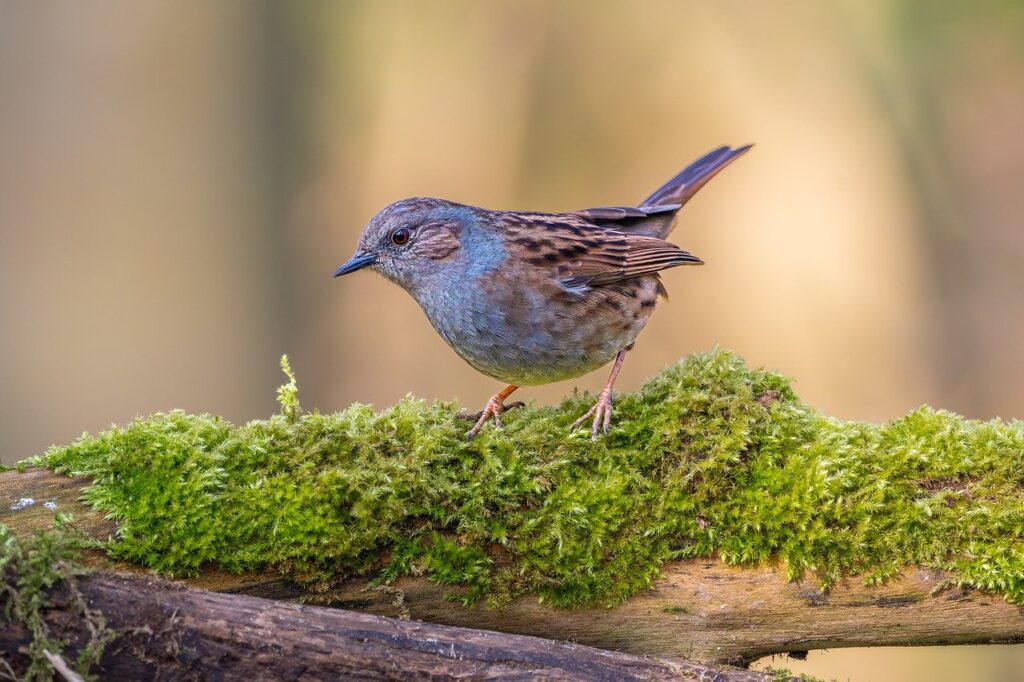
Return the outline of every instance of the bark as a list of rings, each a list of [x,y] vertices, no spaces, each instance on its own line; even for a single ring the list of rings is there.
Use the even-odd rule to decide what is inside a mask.
[[[789,582],[778,567],[732,567],[713,559],[666,563],[654,588],[636,595],[614,609],[553,609],[524,597],[499,610],[464,606],[445,598],[457,590],[406,577],[384,590],[370,590],[364,580],[353,581],[330,594],[315,597],[325,604],[377,615],[410,617],[434,623],[479,628],[564,640],[641,655],[688,659],[710,663],[743,664],[769,654],[838,647],[999,643],[1024,642],[1024,611],[986,592],[946,587],[946,574],[908,566],[901,577],[870,588],[853,577],[824,594],[812,576],[801,582]],[[76,500],[87,481],[66,478],[45,470],[0,474],[0,522],[22,535],[52,523],[53,511],[42,506],[43,501],[54,500],[59,511],[72,511],[83,530],[102,538],[114,530],[114,524]],[[312,598],[274,573],[233,575],[210,569],[188,583],[220,592],[236,592],[280,599]],[[8,511],[14,500],[32,497],[38,502],[17,511]]]
[[[101,679],[142,680],[335,680],[339,679],[394,680],[466,678],[528,680],[719,680],[723,682],[766,682],[768,675],[744,670],[711,667],[687,662],[668,662],[530,637],[435,625],[352,612],[186,588],[162,580],[102,572],[77,580],[77,588],[90,607],[103,613],[108,627],[120,635],[106,648],[96,672]],[[71,661],[88,638],[87,625],[69,608],[72,601],[66,585],[49,596],[54,607],[44,616],[51,634],[73,643],[61,659],[50,657],[59,665]],[[29,630],[0,616],[0,652],[17,674],[23,674],[29,662],[20,651],[29,643]]]

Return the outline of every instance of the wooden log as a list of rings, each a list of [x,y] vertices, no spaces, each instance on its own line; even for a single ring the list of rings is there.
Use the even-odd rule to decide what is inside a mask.
[[[403,578],[385,590],[369,590],[365,580],[355,580],[330,594],[314,596],[320,603],[387,616],[405,616],[435,623],[480,628],[565,640],[642,655],[683,658],[710,663],[744,664],[769,654],[839,647],[1001,643],[1024,642],[1024,612],[999,597],[980,591],[946,587],[947,574],[908,566],[901,576],[879,586],[867,587],[852,577],[825,594],[811,575],[801,582],[789,582],[777,566],[735,567],[710,559],[666,563],[655,586],[612,609],[553,609],[525,596],[502,608],[465,607],[444,597],[458,590],[419,579]],[[58,511],[71,511],[82,529],[100,538],[114,530],[113,523],[76,500],[87,480],[70,479],[45,470],[0,473],[0,521],[22,536],[51,523],[55,511],[42,505],[52,499]],[[232,574],[209,569],[188,584],[222,592],[236,592],[282,599],[314,599],[275,574]],[[32,498],[36,503],[11,510],[18,500]]]
[[[1006,643],[1024,642],[1024,615],[1019,607],[1009,604],[999,596],[953,588],[931,593],[945,581],[943,574],[909,567],[899,579],[871,588],[852,578],[825,594],[814,581],[788,582],[783,572],[771,567],[744,568],[728,566],[714,559],[667,563],[653,589],[635,595],[614,609],[552,609],[524,597],[501,609],[467,608],[444,597],[453,590],[417,579],[400,579],[386,592],[367,591],[363,583],[350,583],[329,598],[331,605],[383,615],[404,615],[425,621],[568,639],[598,647],[654,656],[681,657],[693,660],[744,665],[765,655],[845,647]]]
[[[299,680],[365,679],[370,680],[449,679],[580,680],[718,680],[722,682],[767,682],[769,675],[739,669],[713,668],[695,663],[663,661],[531,637],[435,625],[352,612],[186,588],[158,579],[101,572],[77,580],[77,589],[90,608],[102,612],[108,627],[120,635],[105,648],[96,673],[103,679],[138,680]],[[73,643],[60,659],[48,652],[50,660],[63,666],[89,638],[86,623],[75,615],[67,585],[63,585],[48,596],[54,607],[43,616],[51,635]],[[23,652],[31,637],[27,628],[8,621],[0,610],[0,653],[16,674],[24,674],[29,662]]]

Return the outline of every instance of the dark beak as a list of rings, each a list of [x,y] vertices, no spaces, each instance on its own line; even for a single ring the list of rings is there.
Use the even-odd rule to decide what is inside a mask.
[[[377,257],[372,254],[361,254],[357,253],[347,262],[336,269],[333,276],[337,277],[354,272],[374,263]]]

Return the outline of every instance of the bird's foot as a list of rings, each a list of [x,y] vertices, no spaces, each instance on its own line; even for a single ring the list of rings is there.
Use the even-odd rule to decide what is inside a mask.
[[[504,412],[519,407],[526,406],[522,401],[517,401],[506,406],[502,401],[500,395],[494,395],[488,402],[485,408],[477,413],[464,418],[475,421],[475,425],[467,432],[466,436],[467,440],[471,440],[476,437],[489,420],[493,419],[496,427],[500,428],[504,427],[501,416]]]
[[[596,440],[602,431],[604,435],[608,434],[610,426],[612,411],[612,392],[609,387],[601,391],[595,404],[582,416],[574,422],[569,431],[574,431],[582,425],[593,415],[591,434],[591,440]]]

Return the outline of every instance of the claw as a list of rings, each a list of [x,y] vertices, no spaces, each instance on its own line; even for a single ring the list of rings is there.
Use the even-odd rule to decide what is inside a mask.
[[[503,400],[516,388],[511,386],[512,390],[508,389],[490,398],[485,408],[476,415],[469,418],[476,419],[475,425],[467,432],[466,439],[471,440],[477,436],[489,419],[493,419],[496,428],[503,428],[504,425],[501,419],[501,414],[510,409],[523,406],[525,404],[518,401],[507,406],[504,405]]]
[[[481,410],[471,414],[462,414],[456,415],[457,418],[468,422],[476,423],[484,414],[486,410]],[[526,403],[523,401],[516,401],[506,404],[504,404],[502,414],[517,408],[525,407]]]
[[[591,432],[591,440],[597,440],[601,431],[606,436],[608,435],[610,426],[612,410],[612,393],[610,389],[606,388],[600,393],[596,402],[587,412],[573,423],[570,430],[574,431],[586,422],[589,417],[593,416]]]

